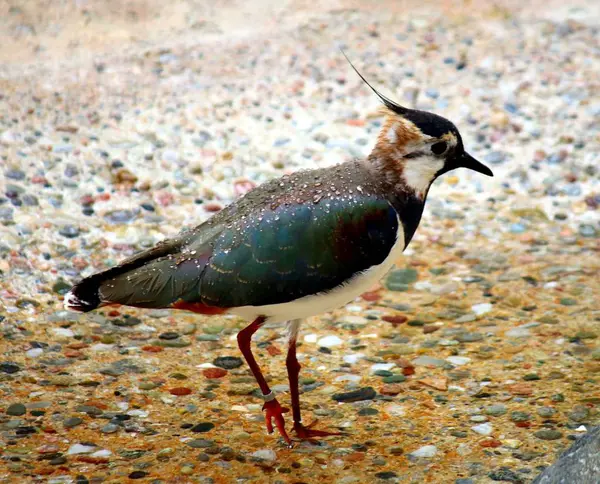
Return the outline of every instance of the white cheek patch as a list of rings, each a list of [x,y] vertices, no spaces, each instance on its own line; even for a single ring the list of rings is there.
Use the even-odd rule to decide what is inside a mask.
[[[423,156],[406,160],[403,171],[403,177],[406,184],[409,187],[420,193],[424,193],[432,182],[437,172],[442,169],[444,165],[444,160],[430,156],[424,155]]]

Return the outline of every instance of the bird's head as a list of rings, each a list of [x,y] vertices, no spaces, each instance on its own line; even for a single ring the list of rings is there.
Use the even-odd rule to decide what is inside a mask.
[[[464,167],[492,177],[492,171],[465,151],[461,135],[455,125],[444,117],[429,112],[410,109],[396,103],[380,93],[362,76],[346,56],[349,63],[364,82],[368,85],[384,104],[385,120],[376,144],[369,158],[369,162],[391,183],[414,192],[419,197],[424,198],[432,182],[441,175],[453,169]]]
[[[391,170],[390,177],[397,177],[399,182],[419,194],[424,195],[433,181],[441,175],[454,169],[464,167],[492,177],[492,171],[465,151],[461,135],[455,125],[447,119],[429,112],[409,109],[398,105],[384,98],[386,119],[370,158],[370,162],[382,165],[383,169]]]

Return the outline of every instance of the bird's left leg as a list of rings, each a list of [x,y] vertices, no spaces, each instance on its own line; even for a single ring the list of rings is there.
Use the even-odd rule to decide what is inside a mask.
[[[238,333],[237,339],[239,347],[259,386],[262,392],[265,402],[262,409],[266,411],[265,416],[267,429],[269,433],[273,433],[273,419],[279,432],[289,446],[291,446],[291,441],[285,429],[285,423],[282,415],[290,409],[281,407],[267,383],[251,351],[251,342],[252,336],[262,325],[265,322],[266,318],[262,316],[257,318],[248,326]]]
[[[299,438],[305,440],[311,441],[318,437],[324,437],[332,435],[339,435],[342,433],[336,432],[329,432],[311,428],[318,422],[316,420],[307,426],[304,426],[301,422],[301,415],[299,395],[299,374],[301,367],[297,359],[296,348],[297,337],[301,321],[300,319],[289,321],[288,326],[289,331],[288,352],[286,360],[292,405],[293,428]]]

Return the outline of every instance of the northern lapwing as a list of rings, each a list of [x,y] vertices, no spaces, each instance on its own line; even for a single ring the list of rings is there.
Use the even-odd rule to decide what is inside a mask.
[[[296,341],[301,320],[340,307],[366,292],[386,274],[410,242],[420,221],[430,186],[435,179],[448,171],[464,167],[492,177],[492,171],[465,151],[460,133],[451,121],[432,113],[403,107],[377,91],[357,72],[384,104],[385,119],[373,150],[367,158],[321,169],[301,171],[264,183],[237,200],[195,228],[125,260],[115,267],[88,277],[77,283],[64,298],[67,309],[88,312],[105,305],[118,304],[143,308],[175,308],[211,315],[230,313],[251,321],[237,336],[239,347],[262,392],[267,429],[271,434],[274,423],[287,444],[292,445],[284,424],[282,408],[266,381],[251,351],[251,336],[266,322],[288,322],[289,344],[286,362],[290,387],[294,431],[303,440],[335,434],[305,426],[301,422],[298,382],[300,367],[296,357]]]

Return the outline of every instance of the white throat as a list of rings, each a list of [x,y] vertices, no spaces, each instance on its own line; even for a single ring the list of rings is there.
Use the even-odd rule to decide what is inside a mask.
[[[406,186],[423,195],[427,190],[435,177],[436,173],[443,168],[444,164],[443,160],[432,156],[424,155],[419,157],[407,159],[403,167],[402,176]]]

